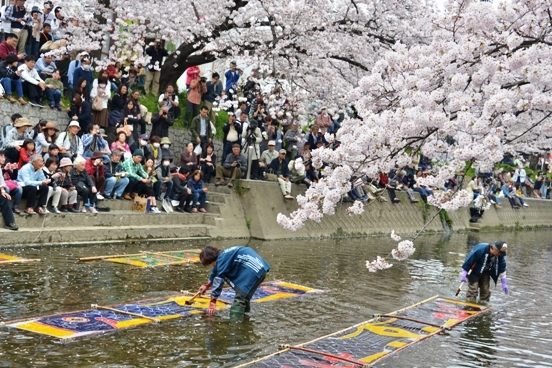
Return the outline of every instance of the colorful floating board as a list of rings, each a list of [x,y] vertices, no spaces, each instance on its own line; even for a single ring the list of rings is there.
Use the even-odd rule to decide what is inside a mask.
[[[39,259],[28,259],[2,254],[0,254],[0,264],[16,263],[20,263],[37,262],[41,260]]]
[[[141,325],[205,313],[209,306],[210,299],[204,297],[196,298],[193,304],[189,306],[184,303],[193,296],[178,294],[165,297],[138,301],[131,303],[108,306],[99,306],[93,305],[92,309],[57,314],[48,316],[11,321],[2,323],[2,325],[62,339],[69,339],[116,331]],[[323,291],[281,281],[264,282],[257,290],[252,298],[252,302],[259,303],[288,298],[297,297],[310,293],[318,293]],[[235,295],[233,289],[227,288],[222,293],[217,302],[217,310],[227,309],[233,301]]]
[[[78,258],[80,262],[99,260],[103,260],[118,263],[127,264],[138,267],[155,267],[180,264],[195,263],[199,263],[199,255],[201,251],[200,249],[191,249],[189,250],[181,250],[162,252],[142,252],[137,254],[102,256],[82,258]]]
[[[489,311],[491,307],[436,296],[419,303],[388,314],[376,316],[372,319],[340,331],[297,346],[281,345],[281,351],[238,367],[284,368],[301,367],[368,367],[385,358],[416,343],[440,333],[482,313]]]

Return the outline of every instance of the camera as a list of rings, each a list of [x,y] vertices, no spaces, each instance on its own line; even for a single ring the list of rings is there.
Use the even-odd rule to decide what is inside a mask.
[[[248,130],[254,131],[255,130],[258,128],[258,122],[255,120],[253,120],[249,122]]]
[[[237,161],[233,161],[236,163],[236,167],[238,168],[242,165]]]
[[[96,135],[100,135],[101,134],[100,130],[97,130],[96,133]]]

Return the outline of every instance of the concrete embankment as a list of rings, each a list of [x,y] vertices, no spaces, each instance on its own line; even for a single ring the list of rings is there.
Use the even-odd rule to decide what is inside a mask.
[[[132,212],[132,203],[128,201],[103,201],[99,205],[110,208],[110,212],[51,215],[43,217],[22,215],[15,218],[20,227],[19,231],[0,230],[0,246],[30,246],[108,242],[119,243],[156,240],[253,238],[265,240],[299,238],[386,236],[393,230],[400,234],[410,236],[422,231],[426,233],[441,233],[445,231],[441,217],[434,208],[426,208],[421,203],[415,204],[410,203],[405,193],[398,193],[401,203],[397,204],[375,201],[365,206],[365,212],[358,216],[350,216],[345,212],[350,203],[339,204],[334,216],[325,216],[320,223],[308,221],[303,228],[295,232],[287,231],[276,223],[278,213],[288,214],[297,209],[297,201],[285,201],[277,184],[271,182],[243,181],[243,191],[210,185],[208,214],[196,214],[164,213],[156,215]],[[507,205],[500,209],[490,208],[476,224],[470,223],[467,209],[448,213],[450,227],[456,232],[475,231],[527,230],[548,227],[552,224],[552,200],[527,200],[530,207],[516,210]],[[292,195],[296,195],[306,188],[293,185]]]

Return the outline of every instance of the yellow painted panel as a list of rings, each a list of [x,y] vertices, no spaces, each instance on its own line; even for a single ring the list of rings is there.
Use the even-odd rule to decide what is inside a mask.
[[[139,267],[148,267],[148,264],[144,263],[146,262],[132,260],[125,258],[111,258],[109,259],[104,259],[107,261],[118,263],[128,264],[131,265]]]
[[[399,348],[404,346],[408,344],[407,343],[399,341],[393,341],[389,343],[388,342],[387,346],[395,348]]]
[[[13,256],[2,254],[0,254],[0,263],[5,260],[22,260],[23,258]]]
[[[443,301],[453,304],[463,305],[467,306],[481,309],[485,309],[485,306],[477,304],[466,302],[456,300],[452,299],[442,298]],[[472,310],[472,313],[479,313],[477,312],[473,312]],[[467,313],[471,311],[465,311]],[[439,301],[438,299],[437,302]]]
[[[270,301],[287,298],[295,297],[297,296],[296,294],[288,293],[279,293],[272,295],[259,299],[252,301],[254,303],[260,303]]]
[[[380,352],[375,354],[374,354],[360,359],[361,362],[364,362],[369,363],[382,357],[388,354],[388,352]]]
[[[17,328],[37,333],[49,335],[56,337],[61,338],[69,337],[75,334],[75,332],[68,330],[43,324],[39,322],[29,322],[23,324],[17,325]]]
[[[448,327],[453,326],[460,322],[461,321],[463,320],[461,320],[452,318],[448,320],[443,326],[444,327]]]
[[[382,336],[403,338],[418,339],[422,337],[421,335],[415,334],[403,329],[399,328],[385,326],[372,324],[368,324],[357,327],[357,331],[351,334],[340,337],[339,339],[348,339],[353,338],[361,334],[363,330],[367,330],[378,335]]]
[[[279,287],[280,286],[298,290],[305,291],[309,291],[316,290],[312,288],[286,282],[278,282]]]
[[[431,326],[427,326],[422,328],[422,331],[429,333],[431,333],[435,332],[440,329],[439,328]]]

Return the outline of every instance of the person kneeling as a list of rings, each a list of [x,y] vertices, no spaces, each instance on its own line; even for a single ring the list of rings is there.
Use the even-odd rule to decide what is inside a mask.
[[[252,249],[248,247],[240,246],[232,247],[222,251],[214,246],[207,246],[200,252],[200,261],[205,266],[213,267],[207,283],[203,285],[199,288],[198,292],[201,296],[210,288],[212,287],[210,304],[207,313],[212,316],[216,310],[216,300],[221,294],[225,280],[231,285],[235,292],[235,296],[234,301],[230,309],[230,316],[239,318],[250,311],[250,301],[253,295],[265,278],[270,269],[270,265]]]

